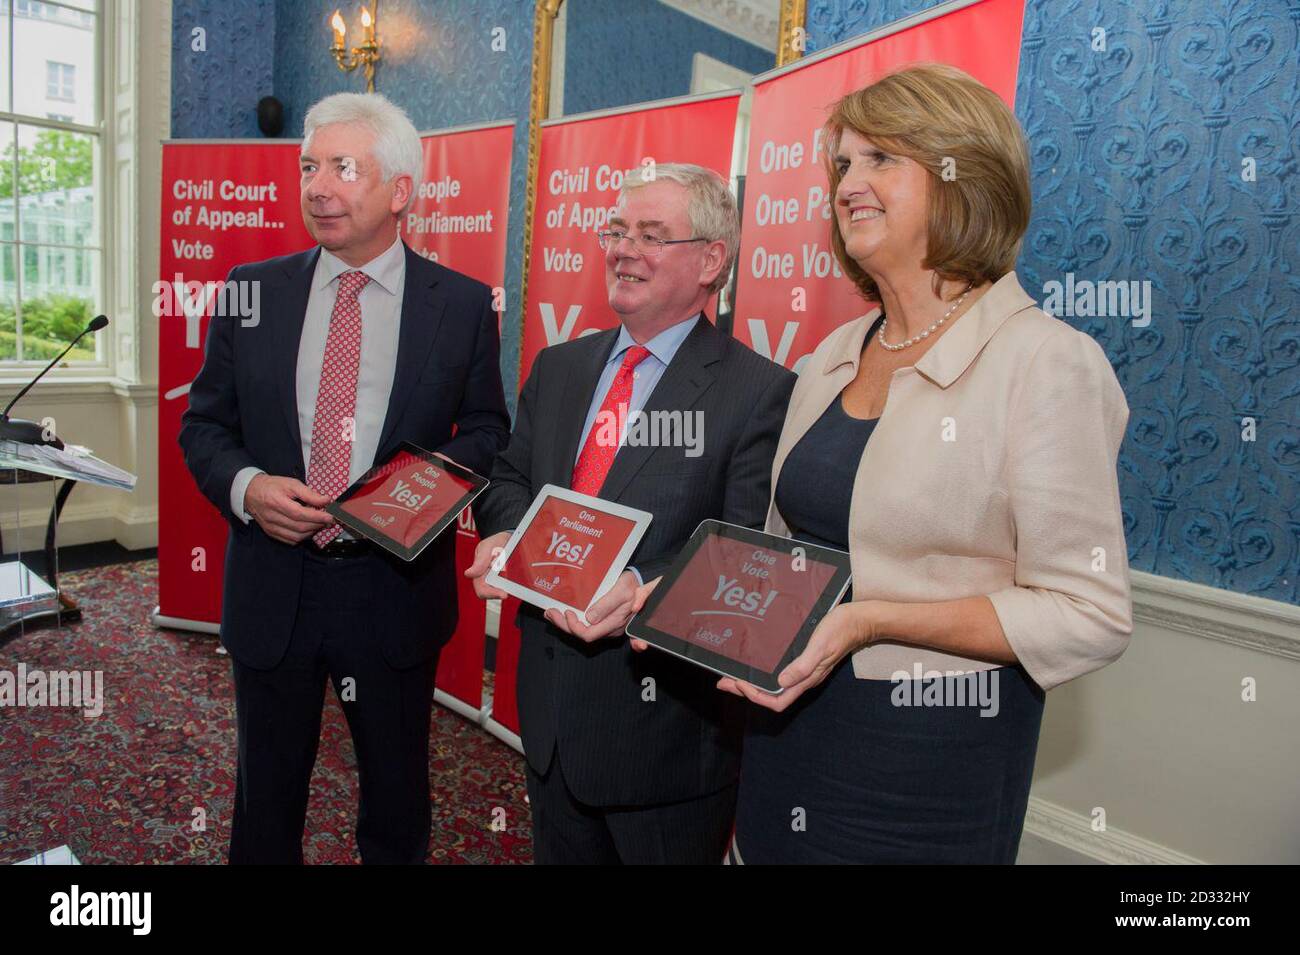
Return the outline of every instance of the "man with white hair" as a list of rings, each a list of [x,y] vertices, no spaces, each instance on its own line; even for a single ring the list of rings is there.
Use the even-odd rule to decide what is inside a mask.
[[[664,653],[633,653],[624,634],[638,582],[662,575],[704,518],[761,528],[767,516],[772,461],[795,376],[715,328],[703,309],[726,281],[738,251],[739,216],[725,180],[714,171],[688,164],[658,164],[652,176],[640,169],[626,180],[608,229],[597,236],[605,254],[608,300],[620,327],[546,348],[537,357],[521,394],[511,441],[490,472],[492,484],[473,507],[483,540],[469,574],[481,598],[502,596],[484,580],[492,559],[545,483],[567,487],[652,513],[653,521],[616,585],[587,611],[588,626],[573,615],[524,606],[517,686],[536,861],[543,863],[718,863],[722,859],[734,816],[741,716],[734,698],[715,689],[716,675]],[[666,421],[699,423],[694,440],[668,445],[641,440],[632,421]]]
[[[233,268],[227,282],[260,282],[261,313],[253,323],[214,317],[209,324],[203,368],[193,382],[179,438],[189,471],[229,524],[220,636],[233,661],[239,758],[229,847],[231,863],[300,863],[308,790],[319,738],[326,678],[332,681],[352,732],[361,789],[356,835],[363,863],[423,863],[432,829],[427,752],[438,649],[450,638],[457,621],[453,534],[444,534],[409,564],[341,528],[323,507],[406,440],[483,474],[508,436],[509,424],[499,367],[498,325],[489,287],[417,255],[399,238],[398,221],[413,199],[423,169],[419,137],[405,113],[380,94],[337,94],[320,101],[306,114],[300,160],[301,215],[318,248]]]

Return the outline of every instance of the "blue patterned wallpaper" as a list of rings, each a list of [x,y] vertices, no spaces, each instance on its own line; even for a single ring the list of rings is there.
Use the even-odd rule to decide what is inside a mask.
[[[614,3],[609,0],[567,0],[564,112],[571,115],[592,110],[678,96],[689,93],[694,53],[699,51],[754,75],[774,68],[775,54],[725,33],[654,0]]]
[[[233,138],[260,137],[256,119],[257,100],[272,93],[276,5],[274,0],[173,0],[172,111],[171,135],[175,138]]]
[[[1042,301],[1047,281],[1149,280],[1153,304],[1149,325],[1137,328],[1129,319],[1062,317],[1101,342],[1126,393],[1132,416],[1119,464],[1130,560],[1133,568],[1292,603],[1300,596],[1300,311],[1300,161],[1300,4],[1293,0],[1213,0],[1130,4],[1113,0],[1027,0],[1016,108],[1031,147],[1035,209],[1017,271],[1028,293]],[[916,0],[808,0],[809,50],[821,49],[935,4]],[[1105,29],[1105,52],[1092,50],[1093,29]],[[1243,418],[1255,420],[1255,440],[1243,440]],[[1254,164],[1255,182],[1243,181],[1243,170]]]

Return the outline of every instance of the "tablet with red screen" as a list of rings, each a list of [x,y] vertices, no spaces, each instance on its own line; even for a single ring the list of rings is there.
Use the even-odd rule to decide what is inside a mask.
[[[724,675],[738,678],[773,693],[782,691],[776,677],[805,647],[818,622],[838,604],[852,580],[848,553],[707,519],[702,522],[643,608],[627,625],[628,634]]]
[[[487,583],[542,609],[573,610],[585,624],[585,612],[592,603],[610,589],[627,564],[653,517],[649,513],[550,484],[542,488],[486,576]]]
[[[409,442],[403,442],[390,458],[372,468],[325,508],[341,524],[364,536],[407,562],[414,560],[439,534],[443,532],[489,483],[486,478]]]

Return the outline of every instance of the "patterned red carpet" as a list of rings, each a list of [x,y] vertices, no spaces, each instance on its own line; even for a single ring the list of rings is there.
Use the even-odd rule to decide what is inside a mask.
[[[85,609],[81,623],[32,630],[0,644],[0,670],[16,674],[20,662],[30,670],[103,670],[105,708],[96,719],[69,707],[0,707],[0,864],[9,864],[66,843],[83,863],[223,863],[227,852],[235,765],[234,701],[228,657],[216,654],[216,637],[155,629],[147,617],[157,601],[157,563],[151,560],[67,574],[64,587]],[[467,721],[435,704],[429,760],[434,799],[430,862],[506,863],[531,861],[531,850],[522,756]],[[354,754],[343,715],[331,690],[327,694],[320,748],[312,783],[304,843],[307,863],[359,863],[353,830],[358,795]],[[496,809],[505,809],[503,832],[493,828]]]

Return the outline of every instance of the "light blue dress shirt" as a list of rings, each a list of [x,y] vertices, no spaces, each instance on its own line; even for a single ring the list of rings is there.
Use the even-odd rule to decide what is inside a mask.
[[[637,365],[633,373],[633,386],[627,414],[629,420],[633,413],[644,407],[658,382],[682,344],[701,318],[702,313],[698,313],[692,318],[682,321],[660,333],[645,344],[650,354]],[[575,466],[605,398],[622,362],[627,349],[637,344],[625,327],[621,326],[614,346],[595,388],[574,461]],[[626,421],[620,423],[619,447],[624,443]],[[628,566],[627,570],[633,573],[639,583],[645,583],[636,567]]]
[[[655,387],[680,347],[694,328],[702,313],[698,313],[691,318],[670,327],[647,342],[645,346],[651,353],[634,369],[632,393],[628,408],[628,418],[644,407]],[[594,390],[574,462],[575,466],[607,393],[617,373],[627,349],[637,344],[625,327],[621,327],[613,349]],[[625,433],[621,429],[619,437],[619,447],[623,444]],[[620,427],[625,428],[626,422],[621,422]]]

